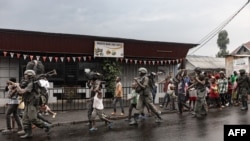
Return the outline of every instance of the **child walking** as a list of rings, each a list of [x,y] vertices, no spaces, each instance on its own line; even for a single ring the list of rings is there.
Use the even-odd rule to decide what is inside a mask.
[[[136,109],[138,97],[139,96],[138,92],[137,94],[135,90],[136,86],[136,83],[132,83],[132,90],[130,95],[132,95],[127,99],[130,100],[130,104],[129,109],[128,119],[125,119],[130,122],[131,120],[132,110],[135,109]]]
[[[95,125],[96,125],[96,120],[95,122],[96,116],[99,116],[99,119],[106,122],[108,125],[109,130],[112,126],[112,121],[110,121],[104,113],[103,111],[104,107],[103,102],[103,96],[101,92],[97,92],[94,97],[93,105],[93,109],[94,109],[92,113],[92,128],[88,130],[92,131],[96,131],[97,129]]]

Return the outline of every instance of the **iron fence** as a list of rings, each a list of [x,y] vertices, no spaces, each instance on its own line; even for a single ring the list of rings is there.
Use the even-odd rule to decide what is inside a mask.
[[[86,110],[87,108],[88,102],[90,99],[90,91],[88,88],[80,87],[61,87],[59,88],[50,88],[49,91],[49,101],[48,106],[54,111],[60,111],[79,110]],[[109,93],[104,89],[102,89],[104,107],[107,108],[112,108],[113,106],[112,101],[113,103],[113,94]],[[125,107],[129,106],[129,102],[127,99],[128,94],[131,92],[131,87],[123,87],[123,106]],[[0,110],[0,114],[4,114],[6,109],[6,108],[3,103],[2,105],[1,103]],[[1,91],[0,90],[1,94],[2,94],[1,99],[6,101],[6,103],[8,99],[6,98],[5,93],[2,89]]]

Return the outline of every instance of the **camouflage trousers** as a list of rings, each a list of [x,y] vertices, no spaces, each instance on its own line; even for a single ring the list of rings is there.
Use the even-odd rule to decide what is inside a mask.
[[[23,125],[24,129],[31,129],[32,124],[34,124],[36,126],[40,128],[44,128],[45,127],[45,123],[39,119],[38,118],[37,116],[38,112],[38,107],[37,107],[32,104],[26,104],[25,107],[22,120],[23,121]]]
[[[153,97],[151,96],[146,96],[140,95],[138,100],[137,107],[136,107],[139,111],[140,113],[144,113],[144,108],[147,106],[153,114],[154,114],[159,118],[161,119],[160,115],[160,111],[158,111],[158,110],[153,103]]]
[[[207,113],[207,105],[205,95],[206,97],[206,91],[197,89],[197,98],[195,106],[194,111],[197,117],[205,116]]]

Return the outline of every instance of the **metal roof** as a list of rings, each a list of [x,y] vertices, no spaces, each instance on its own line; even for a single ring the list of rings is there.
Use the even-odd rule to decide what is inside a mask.
[[[225,58],[207,57],[209,56],[187,56],[186,58],[187,62],[187,66],[188,65],[192,67],[199,67],[203,69],[225,69]]]
[[[149,41],[130,39],[107,37],[94,36],[82,35],[66,34],[58,33],[51,33],[32,31],[5,29],[0,29],[0,51],[22,52],[48,54],[46,53],[55,54],[58,56],[62,56],[71,54],[78,55],[94,55],[94,42],[97,41],[116,42],[120,42],[124,43],[124,57],[137,58],[144,58],[167,59],[177,59],[186,58],[187,53],[189,49],[194,47],[198,44],[184,43],[167,42],[153,41]]]

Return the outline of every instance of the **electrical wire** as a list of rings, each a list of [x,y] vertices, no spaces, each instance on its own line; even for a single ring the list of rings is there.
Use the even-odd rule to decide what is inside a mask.
[[[230,23],[233,19],[234,18],[243,10],[250,1],[250,0],[248,0],[244,5],[231,16],[224,21],[217,27],[204,37],[197,43],[200,44],[196,46],[199,48],[197,48],[192,52],[189,54],[191,55],[193,54],[206,44],[208,42],[216,35],[228,24],[229,24],[229,21]]]

